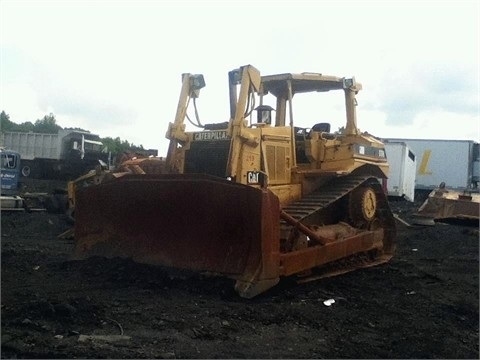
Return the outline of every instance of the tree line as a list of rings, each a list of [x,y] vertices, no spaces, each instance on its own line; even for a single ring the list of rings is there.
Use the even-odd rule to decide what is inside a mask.
[[[18,124],[10,120],[10,116],[3,110],[0,114],[0,128],[1,132],[5,132],[9,131],[16,132],[27,132],[42,133],[55,134],[59,132],[59,130],[73,130],[91,132],[87,130],[78,128],[63,128],[57,124],[56,119],[54,114],[45,115],[44,117],[33,122],[29,121]],[[114,154],[119,154],[125,152],[142,152],[145,150],[143,145],[135,145],[126,140],[123,140],[118,137],[114,138],[110,137],[101,138],[102,143]]]

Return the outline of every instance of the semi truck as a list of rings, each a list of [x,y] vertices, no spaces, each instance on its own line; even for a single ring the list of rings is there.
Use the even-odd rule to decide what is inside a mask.
[[[25,177],[48,179],[56,178],[69,180],[77,177],[98,165],[100,161],[106,163],[109,161],[109,155],[100,139],[99,135],[84,131],[63,129],[55,134],[51,134],[27,132],[3,132],[1,135],[1,144],[8,149],[18,152],[22,158],[21,175]]]
[[[480,179],[480,162],[479,143],[471,140],[447,140],[392,138],[383,139],[385,143],[398,142],[404,142],[417,157],[416,166],[416,173],[415,190],[419,192],[429,192],[437,188],[442,182],[450,189],[461,191],[465,191],[478,192],[478,183]]]

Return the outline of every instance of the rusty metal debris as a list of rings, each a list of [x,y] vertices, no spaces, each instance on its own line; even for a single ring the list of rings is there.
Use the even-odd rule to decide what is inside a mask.
[[[467,191],[459,191],[448,189],[443,182],[439,187],[431,192],[425,201],[414,215],[415,223],[423,225],[434,225],[435,221],[456,219],[459,220],[479,220],[480,216],[480,194]]]

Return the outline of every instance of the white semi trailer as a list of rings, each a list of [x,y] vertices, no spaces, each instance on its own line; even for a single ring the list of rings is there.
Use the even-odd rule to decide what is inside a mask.
[[[383,142],[402,142],[406,144],[416,156],[416,171],[415,190],[432,190],[436,188],[443,182],[448,188],[460,191],[468,190],[473,192],[478,191],[478,183],[480,179],[480,162],[479,143],[471,140],[444,140],[422,139],[386,138]]]
[[[414,153],[405,142],[398,141],[389,141],[385,143],[386,156],[390,167],[389,176],[387,180],[387,194],[392,197],[403,198],[409,201],[413,202],[415,193],[416,169],[416,157]]]

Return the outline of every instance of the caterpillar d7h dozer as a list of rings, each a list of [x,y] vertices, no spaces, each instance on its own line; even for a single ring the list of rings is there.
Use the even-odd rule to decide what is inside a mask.
[[[75,232],[76,242],[75,258],[80,259],[90,256],[129,257],[138,262],[192,270],[236,279],[235,289],[241,297],[251,298],[276,285],[281,277],[296,276],[304,281],[345,272],[386,262],[391,258],[395,247],[395,223],[379,179],[387,177],[388,165],[383,144],[374,137],[359,132],[356,123],[356,94],[362,88],[355,80],[311,73],[262,76],[251,64],[229,72],[230,90],[230,122],[202,125],[199,120],[195,101],[205,84],[202,75],[183,74],[181,93],[174,122],[169,124],[166,137],[170,140],[165,174],[127,174],[77,192]],[[320,123],[308,128],[294,127],[293,98],[303,93],[321,93],[338,89],[345,94],[346,124],[344,134],[332,134],[327,123]],[[196,124],[186,113],[191,99],[195,106]],[[200,127],[200,131],[186,131],[185,119]],[[269,97],[276,108],[266,105]]]

